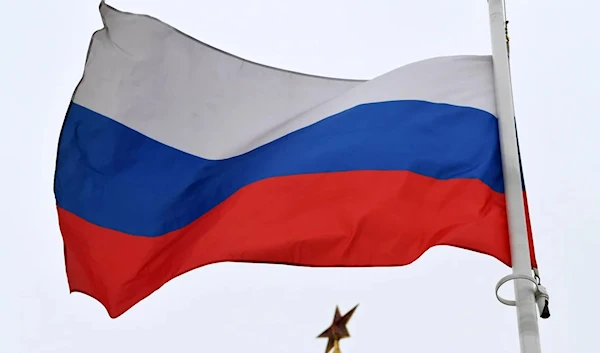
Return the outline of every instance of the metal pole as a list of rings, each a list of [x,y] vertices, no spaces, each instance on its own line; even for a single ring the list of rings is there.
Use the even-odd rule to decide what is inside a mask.
[[[518,153],[513,101],[506,32],[505,4],[503,0],[488,0],[489,10],[496,97],[497,115],[499,122],[500,141],[502,158],[511,252],[513,274],[531,276],[532,272],[530,253],[526,223],[519,157]],[[514,279],[514,285],[521,353],[541,353],[535,296],[533,287],[531,282],[521,279]]]
[[[341,353],[341,351],[339,345],[339,340],[335,339],[337,340],[334,340],[334,348],[333,353]]]

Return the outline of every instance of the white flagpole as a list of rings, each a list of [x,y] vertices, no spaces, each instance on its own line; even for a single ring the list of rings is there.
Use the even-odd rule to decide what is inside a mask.
[[[531,277],[532,271],[525,212],[519,156],[518,152],[510,72],[507,43],[506,30],[505,5],[504,0],[488,0],[496,96],[497,115],[499,120],[500,140],[505,188],[511,251],[513,275]],[[534,286],[530,281],[522,279],[514,279],[515,303],[517,314],[521,353],[541,353]]]

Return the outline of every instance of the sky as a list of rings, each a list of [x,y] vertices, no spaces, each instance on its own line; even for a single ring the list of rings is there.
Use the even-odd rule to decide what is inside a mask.
[[[4,226],[0,258],[0,353],[48,352],[125,352],[298,353],[323,352],[327,341],[315,338],[330,324],[336,304],[344,312],[361,303],[348,326],[352,337],[341,342],[343,353],[380,352],[519,352],[515,309],[498,303],[494,295],[495,284],[511,270],[490,256],[448,247],[434,247],[411,265],[397,268],[321,269],[255,264],[218,264],[200,268],[175,279],[117,319],[110,319],[99,302],[80,293],[69,294],[52,184],[58,136],[72,93],[81,77],[91,34],[102,26],[98,10],[99,0],[2,1],[0,40],[3,46],[0,70],[0,159],[4,166],[0,173],[0,218]],[[597,352],[598,281],[600,239],[596,234],[600,224],[600,187],[596,179],[600,169],[598,130],[600,126],[592,103],[600,99],[598,60],[600,45],[595,28],[600,3],[593,1],[507,1],[516,114],[537,257],[544,285],[550,290],[552,318],[539,322],[543,353]],[[249,60],[289,70],[334,77],[368,79],[414,61],[442,55],[491,54],[487,2],[482,0],[445,1],[441,0],[303,0],[269,1],[113,0],[106,3],[121,10],[151,15],[206,43]],[[504,297],[513,297],[511,284],[501,291]]]

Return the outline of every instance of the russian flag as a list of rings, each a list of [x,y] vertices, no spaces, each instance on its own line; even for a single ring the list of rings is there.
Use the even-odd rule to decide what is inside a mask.
[[[82,79],[76,89],[60,136],[55,177],[55,191],[60,227],[64,241],[67,274],[71,290],[85,293],[99,300],[115,318],[173,278],[203,265],[225,261],[275,263],[308,266],[397,266],[409,264],[435,245],[449,245],[488,254],[511,266],[491,56],[439,57],[407,65],[369,81],[344,80],[312,76],[275,69],[240,59],[203,44],[152,17],[120,12],[102,2],[100,7],[104,27],[93,35]]]

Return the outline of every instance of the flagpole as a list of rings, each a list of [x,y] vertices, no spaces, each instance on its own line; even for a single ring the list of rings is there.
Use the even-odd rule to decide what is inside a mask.
[[[500,139],[510,240],[513,275],[531,277],[532,272],[528,234],[526,223],[519,154],[518,152],[513,99],[510,74],[508,46],[506,31],[505,0],[488,0],[495,83],[497,114],[499,121]],[[514,279],[515,301],[517,316],[521,353],[541,353],[535,294],[534,289],[531,282],[521,279]]]

